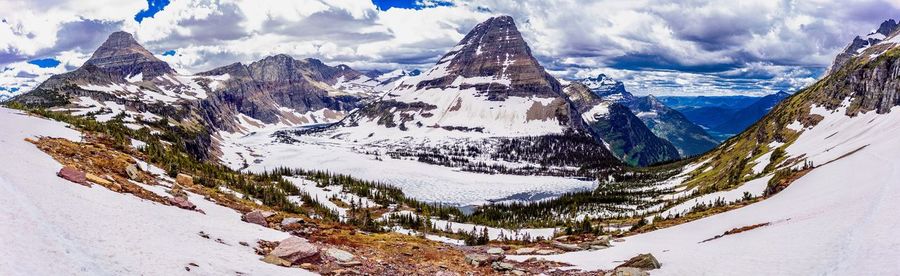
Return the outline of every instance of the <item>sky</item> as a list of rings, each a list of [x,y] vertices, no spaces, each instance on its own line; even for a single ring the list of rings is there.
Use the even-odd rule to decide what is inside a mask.
[[[720,1],[674,0],[582,1],[568,0],[270,0],[266,1],[220,0],[105,0],[83,1],[47,0],[0,0],[0,95],[28,91],[53,74],[63,73],[79,67],[112,31],[129,31],[149,50],[184,74],[200,72],[235,62],[249,62],[282,52],[298,58],[318,58],[332,65],[345,64],[360,70],[427,69],[479,22],[496,15],[511,15],[537,58],[552,75],[569,80],[605,74],[624,81],[628,90],[639,95],[766,95],[781,90],[792,92],[808,85],[820,77],[833,59],[856,35],[866,35],[887,19],[900,17],[900,0],[827,1],[823,0]]]

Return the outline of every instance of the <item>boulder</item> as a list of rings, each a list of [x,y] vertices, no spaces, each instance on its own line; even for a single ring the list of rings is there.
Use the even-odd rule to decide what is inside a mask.
[[[510,271],[514,269],[514,265],[511,263],[506,262],[502,262],[498,261],[499,262],[495,262],[492,264],[492,268],[497,271]]]
[[[135,164],[131,164],[126,167],[125,171],[128,177],[133,180],[140,180],[140,171],[138,168]]]
[[[196,209],[196,205],[189,201],[187,197],[183,196],[176,196],[172,198],[169,198],[169,203],[173,205],[174,206],[184,209],[192,210]]]
[[[607,246],[607,248],[610,244],[610,237],[606,235],[605,235],[597,237],[594,241],[589,242],[589,245],[598,245]]]
[[[193,178],[190,176],[185,174],[179,173],[176,177],[176,183],[180,185],[188,187],[193,186]]]
[[[501,248],[495,247],[491,248],[488,248],[486,251],[487,254],[497,255],[505,253],[503,252],[505,251]]]
[[[617,267],[629,267],[642,269],[646,270],[650,270],[660,268],[661,266],[657,259],[653,255],[648,253],[649,254],[641,254],[628,260],[624,263]]]
[[[75,183],[87,186],[89,187],[91,185],[87,182],[86,173],[74,167],[68,166],[64,166],[57,174],[57,176]]]
[[[515,251],[515,254],[522,255],[526,255],[533,254],[539,249],[535,248],[520,248]]]
[[[349,262],[353,260],[354,256],[352,253],[336,248],[329,248],[325,251],[324,255],[335,260],[339,262]]]
[[[497,261],[503,260],[506,257],[502,255],[492,255],[476,253],[474,254],[469,254],[465,256],[466,262],[476,266],[480,266]]]
[[[105,186],[110,186],[114,183],[111,181],[106,179],[90,173],[86,173],[85,176],[88,181]]]
[[[258,210],[254,210],[245,214],[242,216],[242,220],[251,223],[257,224],[266,227],[268,227],[268,222],[266,221],[266,217],[264,213],[262,211]]]
[[[534,252],[534,254],[539,255],[547,255],[556,254],[557,252],[556,250],[542,249],[543,250],[538,250]]]
[[[557,243],[556,241],[552,243],[552,246],[561,250],[566,251],[578,251],[583,249],[577,245],[558,242]]]
[[[277,265],[288,267],[291,267],[291,263],[290,262],[286,260],[270,254],[271,255],[267,255],[261,259],[264,262],[272,264]]]
[[[281,223],[280,223],[282,227],[285,227],[289,225],[294,224],[302,223],[305,221],[301,218],[299,218],[287,217],[282,219]]]
[[[278,246],[273,249],[270,253],[270,255],[283,259],[293,264],[297,264],[307,258],[317,255],[319,251],[318,247],[308,242],[306,239],[293,236],[281,241]]]

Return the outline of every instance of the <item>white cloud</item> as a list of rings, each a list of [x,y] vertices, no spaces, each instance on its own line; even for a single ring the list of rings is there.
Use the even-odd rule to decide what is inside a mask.
[[[134,14],[148,5],[144,2],[35,0],[0,2],[0,11],[17,11],[0,16],[6,22],[0,23],[0,66],[24,71],[22,61],[60,55],[64,52],[87,55],[102,42],[103,34],[119,28],[133,33],[154,54],[176,49],[176,56],[159,56],[182,72],[198,72],[234,62],[250,62],[271,54],[286,53],[298,58],[311,57],[364,69],[383,69],[428,66],[464,36],[474,25],[492,15],[508,14],[514,17],[534,53],[553,74],[568,78],[600,72],[620,74],[633,89],[661,94],[742,93],[769,93],[768,89],[795,89],[812,81],[819,69],[826,67],[836,53],[856,34],[868,32],[884,19],[900,13],[900,3],[889,0],[858,0],[851,5],[838,1],[812,0],[735,1],[721,0],[653,1],[649,0],[607,1],[530,0],[526,1],[476,0],[440,1],[420,1],[421,9],[393,8],[380,11],[371,1],[361,0],[185,0],[173,1],[161,11],[139,23],[133,20]]]

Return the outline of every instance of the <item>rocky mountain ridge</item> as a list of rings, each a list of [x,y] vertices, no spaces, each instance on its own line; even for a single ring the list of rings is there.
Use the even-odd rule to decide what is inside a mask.
[[[856,36],[841,53],[839,53],[828,70],[829,74],[838,71],[843,66],[852,58],[856,56],[868,48],[873,46],[886,39],[898,30],[899,24],[892,18],[881,23],[879,27],[868,34],[864,36]]]
[[[659,101],[652,95],[641,97],[637,97],[627,91],[623,82],[611,78],[604,74],[600,74],[596,77],[585,78],[577,81],[584,84],[596,95],[600,97],[605,101],[621,104],[625,106],[651,130],[653,134],[673,145],[680,156],[693,156],[704,152],[716,146],[718,142],[703,129],[689,120],[682,114]],[[667,157],[663,155],[663,159],[656,161],[677,160],[677,155]]]
[[[604,99],[601,95],[611,95],[603,93],[597,93],[586,85],[578,82],[572,82],[563,89],[569,100],[582,117],[583,127],[601,139],[610,150],[618,157],[627,163],[640,166],[646,166],[651,164],[676,159],[680,156],[677,149],[668,141],[656,136],[649,128],[622,103]],[[614,95],[622,95],[621,92]],[[623,87],[622,92],[626,93]]]

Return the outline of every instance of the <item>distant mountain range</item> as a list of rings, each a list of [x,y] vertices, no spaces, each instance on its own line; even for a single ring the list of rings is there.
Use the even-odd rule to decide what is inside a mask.
[[[762,97],[738,96],[672,96],[658,97],[660,101],[679,111],[689,120],[702,127],[719,141],[729,138],[742,131],[761,118],[773,107],[781,101],[791,95],[782,91]]]

